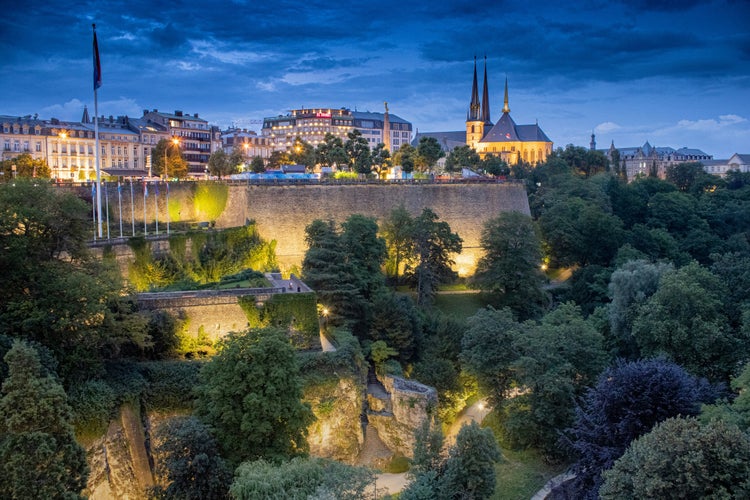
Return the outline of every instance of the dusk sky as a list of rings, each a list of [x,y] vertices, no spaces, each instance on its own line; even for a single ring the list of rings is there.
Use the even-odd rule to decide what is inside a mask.
[[[100,115],[141,117],[144,109],[197,114],[223,129],[233,125],[260,131],[260,120],[302,107],[328,107],[383,112],[387,100],[390,112],[412,122],[416,132],[463,130],[471,94],[472,62],[477,55],[480,83],[486,54],[493,122],[500,118],[504,81],[508,77],[511,114],[518,125],[537,122],[557,146],[589,144],[591,131],[595,131],[598,147],[651,145],[698,148],[720,160],[736,152],[750,153],[750,3],[746,0],[659,0],[560,2],[478,0],[343,2],[313,0],[166,2],[135,0],[76,2],[0,0],[3,14],[0,18],[0,114],[79,120],[85,104],[93,116],[92,23],[97,25],[103,80],[98,93]]]

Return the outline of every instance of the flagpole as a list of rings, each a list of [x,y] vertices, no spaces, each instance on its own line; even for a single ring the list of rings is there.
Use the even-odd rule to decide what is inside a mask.
[[[147,236],[146,213],[146,199],[148,191],[147,190],[147,186],[146,181],[144,181],[144,185],[143,204],[144,226],[144,235]]]
[[[118,214],[119,219],[120,233],[120,239],[124,238],[123,237],[123,230],[122,209],[121,184],[119,181],[118,181],[117,191],[118,193],[119,215]]]
[[[170,233],[170,226],[169,205],[169,180],[167,180],[166,183],[166,207],[167,229],[167,235],[171,234]]]
[[[94,70],[94,88],[95,114],[94,118],[95,132],[95,152],[96,178],[97,190],[96,194],[97,210],[97,219],[98,237],[102,238],[103,234],[102,227],[102,213],[101,190],[100,148],[99,143],[98,116],[98,97],[97,90],[101,83],[101,70],[95,24],[92,24],[93,34]]]
[[[158,217],[158,196],[159,192],[158,187],[158,181],[156,181],[155,184],[154,204],[155,222],[155,233],[158,237],[159,232]]]
[[[95,195],[94,191],[96,190],[96,186],[94,183],[92,186],[92,218],[94,226],[94,241],[98,240],[97,239],[97,223],[96,212]]]
[[[132,236],[135,236],[135,229],[134,208],[134,198],[133,181],[131,177],[130,182],[131,206],[131,216],[132,232]]]
[[[107,238],[109,241],[110,237],[110,231],[109,208],[109,200],[107,187],[107,183],[105,181],[104,188],[105,199],[106,211],[106,228]]]

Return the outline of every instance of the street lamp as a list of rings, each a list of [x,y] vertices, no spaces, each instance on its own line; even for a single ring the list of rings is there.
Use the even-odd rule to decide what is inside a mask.
[[[164,160],[164,176],[167,181],[168,181],[168,164],[167,153],[170,146],[168,142],[165,147]],[[171,142],[178,147],[180,142],[177,137],[173,137]]]

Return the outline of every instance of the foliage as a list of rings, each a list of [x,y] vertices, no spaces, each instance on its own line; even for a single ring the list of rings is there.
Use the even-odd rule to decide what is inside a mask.
[[[414,452],[415,464],[412,480],[402,493],[400,498],[411,499],[457,499],[461,498],[484,499],[492,497],[496,484],[495,463],[501,460],[502,456],[492,433],[489,429],[483,429],[474,421],[461,428],[447,458],[441,456],[442,436],[438,430],[433,430],[425,424],[418,433]]]
[[[481,239],[483,254],[478,263],[475,278],[481,289],[491,292],[495,307],[509,307],[523,318],[533,317],[539,314],[546,301],[542,286],[545,278],[540,269],[541,261],[541,244],[531,218],[518,212],[507,212],[486,222],[483,228]]]
[[[100,436],[104,433],[116,408],[117,398],[113,389],[103,380],[91,379],[74,385],[69,392],[69,402],[73,412],[73,424],[77,435]]]
[[[502,459],[493,434],[489,429],[483,429],[473,420],[471,423],[462,427],[457,436],[455,445],[451,448],[440,487],[441,495],[447,498],[466,498],[485,499],[490,497],[495,490],[496,482],[494,464]]]
[[[609,290],[611,301],[607,309],[608,313],[611,336],[608,340],[608,346],[614,356],[635,360],[638,356],[638,348],[632,335],[633,322],[637,316],[639,307],[652,295],[656,292],[660,278],[667,270],[672,269],[671,265],[664,263],[652,263],[642,260],[628,261],[613,272],[610,279]]]
[[[194,417],[177,417],[158,427],[153,438],[158,444],[154,451],[159,459],[157,471],[169,485],[165,487],[155,487],[151,497],[168,500],[216,500],[228,498],[228,489],[232,479],[232,472],[219,454],[217,444],[210,434],[209,429]]]
[[[386,243],[387,253],[388,257],[385,263],[386,274],[394,278],[397,285],[401,282],[399,279],[406,259],[413,253],[413,242],[411,237],[413,230],[414,221],[410,214],[402,204],[391,211],[381,225],[381,233]]]
[[[146,362],[138,365],[139,372],[146,381],[142,397],[143,403],[148,410],[165,411],[175,411],[192,409],[195,396],[192,389],[198,384],[199,379],[198,375],[205,362],[185,360],[175,361]]]
[[[229,155],[221,148],[215,151],[209,156],[208,163],[208,168],[209,172],[212,176],[216,176],[220,179],[227,176],[237,173],[244,162],[242,151],[239,149],[234,149]]]
[[[514,338],[519,334],[521,326],[514,319],[510,310],[506,308],[498,310],[489,307],[480,310],[468,320],[467,329],[462,340],[461,361],[468,371],[477,378],[480,390],[487,395],[492,406],[498,406],[509,395],[514,379],[512,364],[518,358],[518,354],[513,345]]]
[[[381,373],[383,364],[388,358],[398,355],[398,351],[390,347],[382,340],[374,341],[370,346],[370,356],[374,364],[376,372]]]
[[[371,173],[372,161],[370,147],[368,141],[362,135],[361,131],[355,129],[347,134],[348,139],[343,146],[348,156],[348,163],[351,170],[360,174],[365,175]]]
[[[272,461],[307,453],[306,431],[313,418],[311,408],[301,402],[301,386],[298,367],[294,351],[287,341],[285,333],[277,328],[251,329],[241,334],[231,333],[220,341],[219,350],[216,356],[200,370],[200,384],[197,388],[196,414],[211,427],[228,459],[234,463],[249,459],[266,458]]]
[[[7,182],[16,181],[26,178],[36,178],[49,179],[51,176],[51,171],[45,159],[34,159],[30,153],[23,153],[16,157],[0,161],[0,170],[3,174],[0,179]],[[16,167],[14,172],[13,166]]]
[[[153,147],[151,154],[151,174],[161,176],[166,174],[170,178],[176,178],[181,179],[187,177],[188,171],[188,165],[180,148],[179,144],[174,144],[172,140],[162,139]]]
[[[298,348],[309,349],[318,343],[319,325],[316,304],[316,297],[314,293],[296,293],[292,294],[275,294],[265,302],[260,313],[260,324],[289,329],[292,345]]]
[[[601,499],[641,498],[747,498],[750,494],[750,437],[735,427],[717,421],[702,425],[695,418],[672,418],[658,425],[648,434],[636,440],[610,470],[604,472],[604,483],[601,489]]]
[[[88,469],[84,450],[76,443],[72,425],[72,412],[63,389],[55,377],[43,374],[36,350],[17,340],[4,359],[9,369],[9,375],[3,383],[0,401],[0,494],[5,498],[81,498],[79,494],[86,485]]]
[[[457,274],[451,268],[453,261],[450,256],[461,252],[463,241],[458,234],[452,232],[450,227],[445,221],[439,221],[439,217],[430,208],[425,208],[419,216],[414,219],[412,235],[414,254],[407,264],[405,274],[412,287],[416,289],[418,305],[426,305],[431,303],[439,284],[455,278]]]
[[[417,149],[410,144],[404,144],[394,153],[393,164],[402,166],[402,171],[408,174],[414,171],[417,163],[418,156]]]
[[[324,458],[305,458],[297,457],[279,465],[275,465],[262,460],[242,463],[235,472],[235,479],[230,488],[231,497],[238,500],[252,500],[260,498],[283,498],[293,500],[305,500],[315,498],[334,498],[340,500],[358,500],[365,497],[365,492],[375,480],[373,472],[365,467],[355,467]]]
[[[601,374],[595,386],[587,391],[576,411],[575,423],[567,431],[571,444],[579,459],[573,467],[576,475],[575,488],[578,497],[595,498],[602,483],[601,472],[609,468],[622,455],[633,440],[649,432],[653,426],[668,418],[680,415],[698,415],[701,402],[708,402],[716,395],[706,383],[687,373],[682,367],[662,359],[654,359],[630,362],[621,361]]]
[[[461,171],[462,168],[476,169],[480,162],[480,157],[473,148],[467,145],[457,146],[447,155],[445,167],[448,172],[454,172]]]
[[[511,367],[521,388],[520,394],[514,398],[509,409],[510,418],[524,423],[523,427],[508,428],[510,441],[521,446],[533,446],[539,448],[553,458],[561,458],[566,453],[558,447],[559,430],[569,426],[573,422],[575,401],[596,378],[605,366],[608,360],[603,345],[603,338],[590,321],[584,320],[578,307],[570,303],[566,303],[549,313],[538,323],[527,321],[514,339],[512,348],[520,355]]]
[[[405,364],[413,361],[421,350],[422,336],[422,323],[420,314],[409,296],[392,293],[381,293],[376,297],[372,306],[372,323],[368,333],[368,338],[376,341],[381,340],[385,341],[398,352],[398,359]]]
[[[728,381],[730,375],[735,373],[746,360],[748,353],[748,340],[743,332],[730,329],[721,298],[726,294],[724,285],[710,271],[695,263],[679,269],[665,272],[661,277],[657,291],[639,308],[637,317],[633,323],[633,335],[643,355],[648,356],[664,354],[691,372],[714,381]]]
[[[750,431],[750,363],[747,363],[741,374],[732,380],[731,387],[733,389],[735,396],[731,403],[725,401],[712,405],[707,405],[702,408],[701,413],[701,420],[705,422],[715,419],[720,419],[737,426],[746,432]]]
[[[200,220],[212,222],[219,218],[225,209],[228,197],[228,185],[223,183],[209,182],[195,182],[193,197],[194,209]]]
[[[338,165],[343,165],[347,164],[348,157],[342,139],[330,133],[326,133],[323,142],[317,145],[316,152],[317,162],[322,167],[326,167],[331,168]]]
[[[435,165],[439,159],[445,156],[445,154],[436,138],[424,136],[419,139],[417,147],[417,154],[416,165],[421,170],[431,170]]]
[[[262,157],[256,156],[251,159],[250,165],[250,170],[254,173],[260,173],[265,172],[266,168],[265,167],[265,163]]]
[[[129,267],[129,280],[138,291],[169,288],[174,289],[196,289],[202,284],[205,288],[226,286],[229,281],[250,279],[259,276],[252,271],[268,271],[278,268],[275,253],[275,241],[267,242],[260,237],[256,224],[251,222],[244,226],[203,232],[192,232],[188,234],[192,245],[191,258],[187,257],[185,237],[170,239],[170,248],[175,250],[166,255],[154,255],[149,244],[142,238],[131,238],[128,242],[136,257]]]

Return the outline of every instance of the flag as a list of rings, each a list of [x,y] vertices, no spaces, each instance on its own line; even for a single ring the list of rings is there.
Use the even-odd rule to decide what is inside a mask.
[[[96,183],[92,183],[91,192],[92,197],[92,201],[95,201],[96,197]]]
[[[159,194],[159,181],[155,182],[155,193],[158,197]]]
[[[118,180],[117,189],[118,195],[122,194],[121,193],[121,185],[119,181]]]
[[[101,66],[100,61],[98,46],[97,37],[95,29],[95,25],[93,25],[94,30],[93,39],[93,61],[94,71],[93,76],[94,90],[98,89],[102,84]]]
[[[148,189],[147,184],[144,180],[144,196],[148,196]]]

